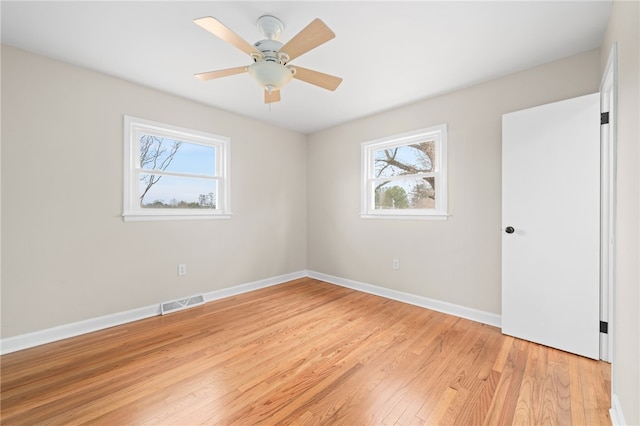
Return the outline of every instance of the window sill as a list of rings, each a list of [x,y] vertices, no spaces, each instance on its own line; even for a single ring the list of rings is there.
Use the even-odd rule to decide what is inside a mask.
[[[151,215],[137,214],[122,214],[124,222],[151,221],[163,221],[186,220],[211,220],[230,219],[232,214],[209,214],[191,215],[183,214],[185,215],[177,214],[155,214]]]
[[[386,220],[390,219],[394,220],[448,220],[449,215],[445,213],[423,214],[396,214],[364,213],[359,216],[363,219],[382,219]]]

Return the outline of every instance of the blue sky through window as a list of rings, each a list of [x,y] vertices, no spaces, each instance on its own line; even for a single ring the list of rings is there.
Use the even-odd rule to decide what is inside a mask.
[[[182,142],[169,165],[165,170],[171,172],[187,173],[191,174],[213,176],[215,175],[216,147],[186,142]],[[159,144],[162,143],[163,154],[159,155],[158,160],[155,164],[160,164],[164,161],[171,151],[172,147],[177,141],[167,138],[154,138],[153,149],[157,149]],[[148,164],[142,168],[148,169],[152,169],[154,165]],[[141,144],[143,139],[148,135],[141,135]]]

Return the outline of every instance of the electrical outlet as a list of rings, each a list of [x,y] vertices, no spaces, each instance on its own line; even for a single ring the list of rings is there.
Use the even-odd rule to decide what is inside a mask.
[[[400,266],[399,259],[393,259],[392,262],[392,269],[395,270],[399,270],[400,268]]]
[[[187,274],[186,265],[187,264],[179,264],[178,267],[178,276],[183,276]]]

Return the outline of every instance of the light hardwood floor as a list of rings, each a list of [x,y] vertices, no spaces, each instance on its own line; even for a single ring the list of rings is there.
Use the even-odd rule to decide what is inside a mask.
[[[450,425],[497,425],[508,424],[609,425],[610,365],[502,335],[497,328],[306,278],[211,303],[174,314],[149,319],[1,356],[1,420],[4,425],[66,424],[149,425],[233,424]]]

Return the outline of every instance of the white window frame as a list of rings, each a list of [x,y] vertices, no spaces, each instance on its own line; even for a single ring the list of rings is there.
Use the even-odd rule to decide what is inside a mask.
[[[182,220],[209,219],[227,219],[231,217],[230,200],[230,139],[225,137],[135,117],[124,115],[124,185],[123,217],[125,221]],[[216,176],[209,177],[217,180],[216,209],[193,209],[163,208],[145,209],[140,206],[139,182],[141,170],[140,165],[140,134],[151,135],[189,143],[202,145],[216,148],[215,165]],[[170,173],[166,172],[163,174],[183,175],[187,177],[193,177],[188,174]]]
[[[361,218],[392,219],[427,219],[446,220],[448,216],[447,205],[447,125],[444,124],[375,140],[363,142],[361,146],[362,175],[361,190]],[[434,209],[375,209],[375,182],[376,178],[375,173],[375,152],[383,149],[387,149],[426,141],[433,141],[435,146],[435,160],[433,166],[433,172],[419,174],[419,176],[430,177],[435,177],[435,185],[436,201]],[[390,177],[389,180],[400,179],[407,176]]]

